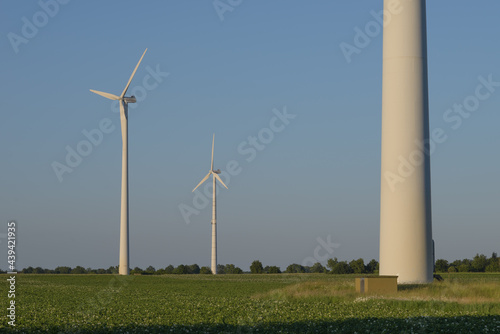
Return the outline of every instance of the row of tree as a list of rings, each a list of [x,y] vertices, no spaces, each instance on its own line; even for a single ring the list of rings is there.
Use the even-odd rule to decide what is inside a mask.
[[[310,266],[305,266],[298,264],[290,264],[283,273],[318,273],[341,274],[377,274],[379,270],[379,263],[373,259],[366,264],[362,258],[348,262],[334,258],[327,261],[326,267],[318,262]],[[497,253],[493,253],[491,257],[489,258],[482,254],[478,254],[471,260],[469,259],[457,260],[450,263],[446,260],[442,259],[438,259],[435,264],[435,271],[440,273],[447,272],[500,272],[500,259],[497,255]],[[184,274],[211,274],[211,268],[204,266],[200,268],[197,264],[187,265],[182,264],[176,267],[170,265],[164,268],[156,269],[152,266],[143,269],[136,267],[130,270],[130,274],[143,275]],[[112,266],[107,269],[102,268],[98,269],[85,268],[80,266],[73,268],[66,266],[61,266],[54,269],[44,269],[40,267],[29,267],[22,270],[21,273],[35,274],[118,274],[118,266]],[[277,274],[282,273],[280,267],[274,266],[263,266],[261,261],[255,259],[250,266],[250,273],[255,274]],[[218,274],[242,274],[243,270],[233,264],[228,264],[224,265],[218,264],[217,268]]]
[[[119,271],[118,266],[112,266],[107,269],[100,268],[98,269],[86,268],[79,266],[72,268],[68,266],[60,266],[53,269],[46,269],[39,267],[34,268],[30,266],[21,270],[20,272],[26,274],[118,274]],[[200,268],[197,264],[189,265],[184,265],[182,264],[177,267],[170,265],[165,268],[155,269],[152,265],[143,270],[138,267],[129,270],[131,274],[144,275],[181,274],[211,274],[211,269],[205,266]],[[243,270],[233,264],[228,264],[226,265],[217,265],[218,273],[225,274],[243,274]],[[5,273],[5,271],[0,271],[0,273]]]
[[[483,254],[476,254],[472,260],[469,259],[457,260],[450,263],[446,260],[442,259],[438,259],[435,264],[435,271],[440,273],[447,272],[500,272],[500,259],[497,255],[497,253],[492,253],[492,256],[489,258]]]
[[[39,267],[34,267],[29,267],[25,268],[20,271],[21,273],[30,274],[118,274],[118,266],[112,266],[107,269],[99,268],[100,269],[85,268],[81,266],[77,266],[74,268],[67,266],[60,266],[53,269],[46,269]]]
[[[379,265],[377,261],[373,259],[366,266],[362,258],[348,262],[346,261],[340,261],[336,258],[327,260],[326,267],[318,262],[310,266],[305,266],[298,264],[290,264],[283,273],[319,273],[342,274],[351,274],[349,273],[361,274],[365,273],[369,274],[378,273],[378,269]],[[255,260],[250,267],[250,272],[254,274],[273,273],[281,273],[280,267],[270,266],[263,267],[261,261]]]
[[[290,264],[283,273],[330,273],[334,274],[365,273],[374,273],[378,271],[378,262],[372,259],[365,267],[363,259],[354,260],[348,263],[347,261],[340,261],[336,258],[328,260],[326,268],[320,262],[316,263],[312,266],[304,266],[297,264]],[[143,269],[136,267],[130,270],[130,274],[141,275],[185,274],[211,274],[211,268],[204,266],[200,268],[197,264],[187,265],[182,264],[176,267],[170,265],[164,268],[156,269],[152,266]],[[98,269],[86,268],[79,266],[72,268],[68,266],[60,266],[53,269],[44,269],[40,267],[31,267],[25,268],[20,272],[28,274],[118,274],[118,266],[112,266],[107,269],[100,268]],[[250,267],[250,273],[257,274],[278,274],[282,272],[279,266],[264,266],[260,260],[254,260]],[[223,265],[219,264],[216,271],[220,274],[243,274],[243,270],[233,264],[229,264]]]
[[[145,271],[137,267],[130,271],[131,274],[151,275],[174,274],[211,274],[211,268],[204,266],[200,268],[197,264],[187,265],[182,264],[177,267],[170,265],[163,269],[154,270],[156,269],[150,265]],[[242,274],[243,270],[233,264],[221,265],[220,263],[217,267],[218,273],[223,274]]]

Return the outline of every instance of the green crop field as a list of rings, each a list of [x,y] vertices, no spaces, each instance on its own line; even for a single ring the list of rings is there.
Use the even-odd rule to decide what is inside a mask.
[[[211,275],[120,276],[110,275],[17,275],[16,290],[16,327],[7,325],[7,298],[0,298],[3,312],[0,332],[41,333],[259,333],[500,333],[500,274],[443,274],[444,282],[421,286],[400,286],[397,294],[381,296],[355,294],[354,276],[321,274]],[[8,286],[5,275],[1,275],[0,293],[7,295]]]

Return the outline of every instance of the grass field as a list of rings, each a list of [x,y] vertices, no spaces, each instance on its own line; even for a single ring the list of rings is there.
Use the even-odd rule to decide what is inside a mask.
[[[41,333],[225,333],[452,333],[500,333],[500,274],[443,274],[444,282],[421,286],[400,286],[397,294],[384,296],[360,295],[355,293],[353,276],[342,276],[322,274],[230,275],[175,275],[153,276],[75,275],[26,275],[19,274],[16,285],[16,328],[7,325],[7,286],[6,275],[1,275],[0,285],[2,317],[0,332]]]

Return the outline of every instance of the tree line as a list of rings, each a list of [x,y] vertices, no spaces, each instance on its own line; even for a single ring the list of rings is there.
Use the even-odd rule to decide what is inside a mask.
[[[362,258],[348,262],[334,258],[328,260],[325,266],[318,262],[309,267],[294,263],[289,265],[283,272],[279,266],[263,266],[262,262],[258,260],[253,261],[249,268],[249,272],[253,274],[307,273],[348,274],[378,274],[379,270],[379,263],[374,258],[366,264]],[[500,259],[497,255],[497,253],[493,253],[491,257],[489,258],[483,254],[476,254],[473,259],[456,260],[452,262],[442,259],[435,260],[435,272],[441,273],[448,272],[500,272]],[[148,266],[145,270],[138,267],[129,270],[132,275],[153,275],[176,274],[212,274],[211,269],[206,266],[199,267],[197,264],[187,265],[182,264],[176,267],[170,265],[164,268],[157,269],[152,266]],[[118,274],[118,266],[112,266],[106,269],[100,268],[98,269],[86,268],[79,266],[72,268],[68,266],[60,266],[53,269],[44,269],[40,267],[34,268],[30,266],[19,271],[25,274]],[[219,265],[217,265],[217,274],[244,274],[243,270],[233,264]],[[6,272],[0,270],[0,274]]]
[[[489,258],[483,254],[476,254],[472,260],[470,259],[456,260],[450,263],[447,260],[441,259],[436,260],[435,265],[435,271],[440,273],[449,272],[500,272],[500,259],[495,251],[490,258]]]
[[[252,262],[249,272],[253,274],[269,274],[292,273],[329,273],[333,274],[366,273],[378,273],[378,262],[372,259],[366,266],[363,259],[354,260],[348,263],[347,261],[340,261],[336,258],[327,260],[326,267],[318,262],[310,266],[305,266],[298,264],[290,264],[283,272],[279,266],[263,266],[262,262],[258,260]],[[206,266],[199,267],[197,264],[187,265],[182,264],[176,267],[170,265],[164,268],[157,269],[152,266],[142,269],[138,267],[130,268],[130,274],[135,275],[152,275],[175,274],[212,274],[211,269]],[[106,269],[102,268],[97,269],[87,268],[80,266],[72,268],[68,266],[60,266],[53,269],[46,269],[39,267],[30,267],[21,270],[20,272],[26,274],[119,274],[118,266],[112,266]],[[220,264],[216,266],[218,274],[244,274],[243,270],[233,264],[220,265]],[[6,273],[1,271],[0,273]]]

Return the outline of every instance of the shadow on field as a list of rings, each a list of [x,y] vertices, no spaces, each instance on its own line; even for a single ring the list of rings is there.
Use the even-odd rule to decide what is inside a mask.
[[[398,284],[398,288],[397,286],[398,291],[407,291],[423,289],[429,286],[429,284]]]
[[[17,328],[17,332],[24,333],[36,332],[41,333],[144,333],[352,333],[356,332],[371,333],[481,333],[498,333],[500,326],[500,315],[496,316],[484,316],[432,317],[417,317],[404,319],[390,318],[352,318],[341,321],[322,321],[279,323],[266,323],[253,326],[246,324],[239,325],[221,324],[178,325],[166,326],[157,325],[153,326],[122,326],[110,327],[90,325],[86,328],[56,326],[48,328]]]

